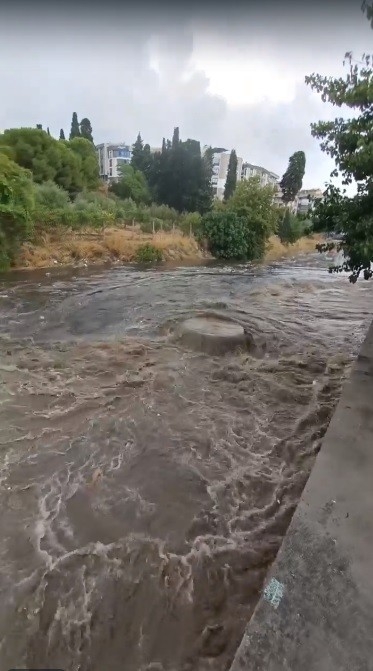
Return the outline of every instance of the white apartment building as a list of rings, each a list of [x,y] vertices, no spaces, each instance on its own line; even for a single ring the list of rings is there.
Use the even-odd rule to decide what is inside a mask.
[[[223,149],[213,153],[213,173],[211,182],[214,190],[214,195],[218,200],[223,200],[224,196],[224,191],[227,177],[229,160],[231,152]],[[243,159],[237,156],[237,181],[241,181]]]
[[[99,165],[99,173],[101,178],[106,181],[116,181],[120,176],[120,166],[131,162],[132,151],[131,147],[125,143],[103,143],[96,146]]]
[[[260,178],[260,182],[261,186],[265,186],[269,184],[276,186],[279,179],[278,175],[260,166],[255,165],[245,162],[242,166],[242,179],[249,179],[250,177],[257,176]]]

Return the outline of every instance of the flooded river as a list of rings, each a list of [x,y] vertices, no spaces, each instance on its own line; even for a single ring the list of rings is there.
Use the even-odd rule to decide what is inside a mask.
[[[373,304],[371,283],[350,284],[345,277],[328,275],[324,258],[313,255],[262,268],[218,265],[163,269],[55,270],[3,276],[0,281],[0,510],[0,668],[59,668],[70,671],[226,671],[229,666],[305,484],[350,366],[371,320]],[[200,314],[223,315],[244,326],[252,337],[249,351],[215,358],[181,347],[174,330],[182,318]]]

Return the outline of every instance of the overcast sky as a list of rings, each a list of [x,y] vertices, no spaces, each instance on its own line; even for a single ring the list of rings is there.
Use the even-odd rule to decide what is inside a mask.
[[[163,136],[172,137],[173,126],[179,126],[181,139],[194,138],[205,144],[233,148],[245,159],[283,175],[290,154],[302,148],[308,159],[304,187],[323,186],[333,165],[320,151],[318,142],[310,136],[310,122],[339,115],[340,111],[325,104],[304,83],[304,76],[313,72],[340,75],[345,52],[352,50],[357,57],[372,50],[373,33],[360,9],[361,0],[285,1],[208,2],[201,0],[199,7],[190,0],[187,7],[154,2],[152,6],[139,1],[131,3],[132,9],[105,0],[98,5],[64,1],[55,10],[46,4],[13,5],[13,9],[0,7],[0,129],[41,124],[57,136],[62,126],[68,136],[73,111],[91,119],[95,143],[106,141],[125,141],[132,144],[139,130],[145,142],[159,147]]]

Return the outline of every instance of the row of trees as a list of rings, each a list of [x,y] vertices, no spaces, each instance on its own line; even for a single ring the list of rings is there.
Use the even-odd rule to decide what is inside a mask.
[[[212,207],[213,193],[211,184],[212,170],[212,150],[208,149],[203,155],[198,141],[191,139],[184,141],[180,139],[179,128],[174,128],[172,140],[163,139],[161,151],[152,153],[149,144],[144,144],[140,132],[133,146],[131,164],[134,174],[124,168],[123,182],[135,179],[139,180],[138,172],[144,176],[147,189],[143,189],[144,197],[169,206],[180,212],[184,211],[205,213]],[[116,191],[125,189],[124,184],[112,187]]]
[[[92,127],[91,123],[89,119],[85,117],[79,123],[77,113],[73,111],[69,141],[76,137],[80,137],[84,138],[93,143],[93,134]],[[62,141],[66,139],[65,134],[63,128],[60,129],[59,138]],[[36,127],[39,130],[43,130],[42,124],[37,124]],[[47,127],[47,133],[50,137],[49,127]]]
[[[237,161],[235,151],[231,152],[224,201],[213,204],[213,192],[211,184],[213,148],[209,149],[202,154],[199,142],[189,139],[183,142],[176,127],[171,141],[163,140],[161,152],[151,153],[149,145],[144,145],[139,134],[133,148],[132,164],[123,166],[121,179],[110,187],[110,199],[106,196],[94,196],[100,184],[97,157],[93,142],[79,134],[69,140],[57,140],[40,128],[9,129],[0,135],[0,186],[3,190],[0,226],[0,243],[6,258],[11,259],[17,246],[30,231],[30,220],[48,227],[63,225],[73,226],[89,224],[101,225],[105,222],[136,220],[154,230],[164,226],[181,225],[185,231],[192,231],[206,239],[213,254],[226,258],[259,258],[263,254],[266,240],[275,229],[276,218],[272,187],[261,188],[258,179],[236,185]],[[27,198],[20,195],[20,187]],[[93,199],[88,198],[89,193],[93,194]]]

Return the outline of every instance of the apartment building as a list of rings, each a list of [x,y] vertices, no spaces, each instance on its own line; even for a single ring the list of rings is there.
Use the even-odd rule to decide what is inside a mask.
[[[305,189],[300,190],[295,199],[287,204],[293,214],[307,214],[310,208],[314,206],[316,200],[323,198],[323,193],[321,189],[317,188]],[[275,205],[281,206],[285,205],[282,199],[282,191],[280,185],[277,183],[277,190],[273,201]]]
[[[131,147],[125,143],[100,143],[96,148],[99,165],[99,173],[101,178],[106,181],[116,181],[120,176],[120,166],[124,164],[130,164],[132,153]]]
[[[242,172],[241,179],[249,179],[250,177],[257,176],[260,178],[260,182],[261,186],[265,186],[269,184],[276,186],[279,179],[278,175],[268,170],[261,166],[254,165],[247,162],[244,162],[242,166]]]
[[[303,189],[298,193],[297,198],[297,212],[301,214],[307,214],[308,211],[314,207],[315,201],[323,199],[323,191],[317,187],[312,189]]]
[[[284,206],[284,202],[282,198],[283,193],[279,183],[276,183],[276,192],[273,199],[273,202],[276,206],[281,207],[279,206]],[[287,205],[293,215],[297,213],[298,202],[296,197],[295,199],[287,204]]]
[[[229,160],[231,151],[220,149],[213,153],[213,172],[211,181],[214,191],[214,195],[218,200],[223,200],[225,187],[228,171]],[[241,180],[242,167],[243,161],[242,157],[237,157],[237,181]]]

